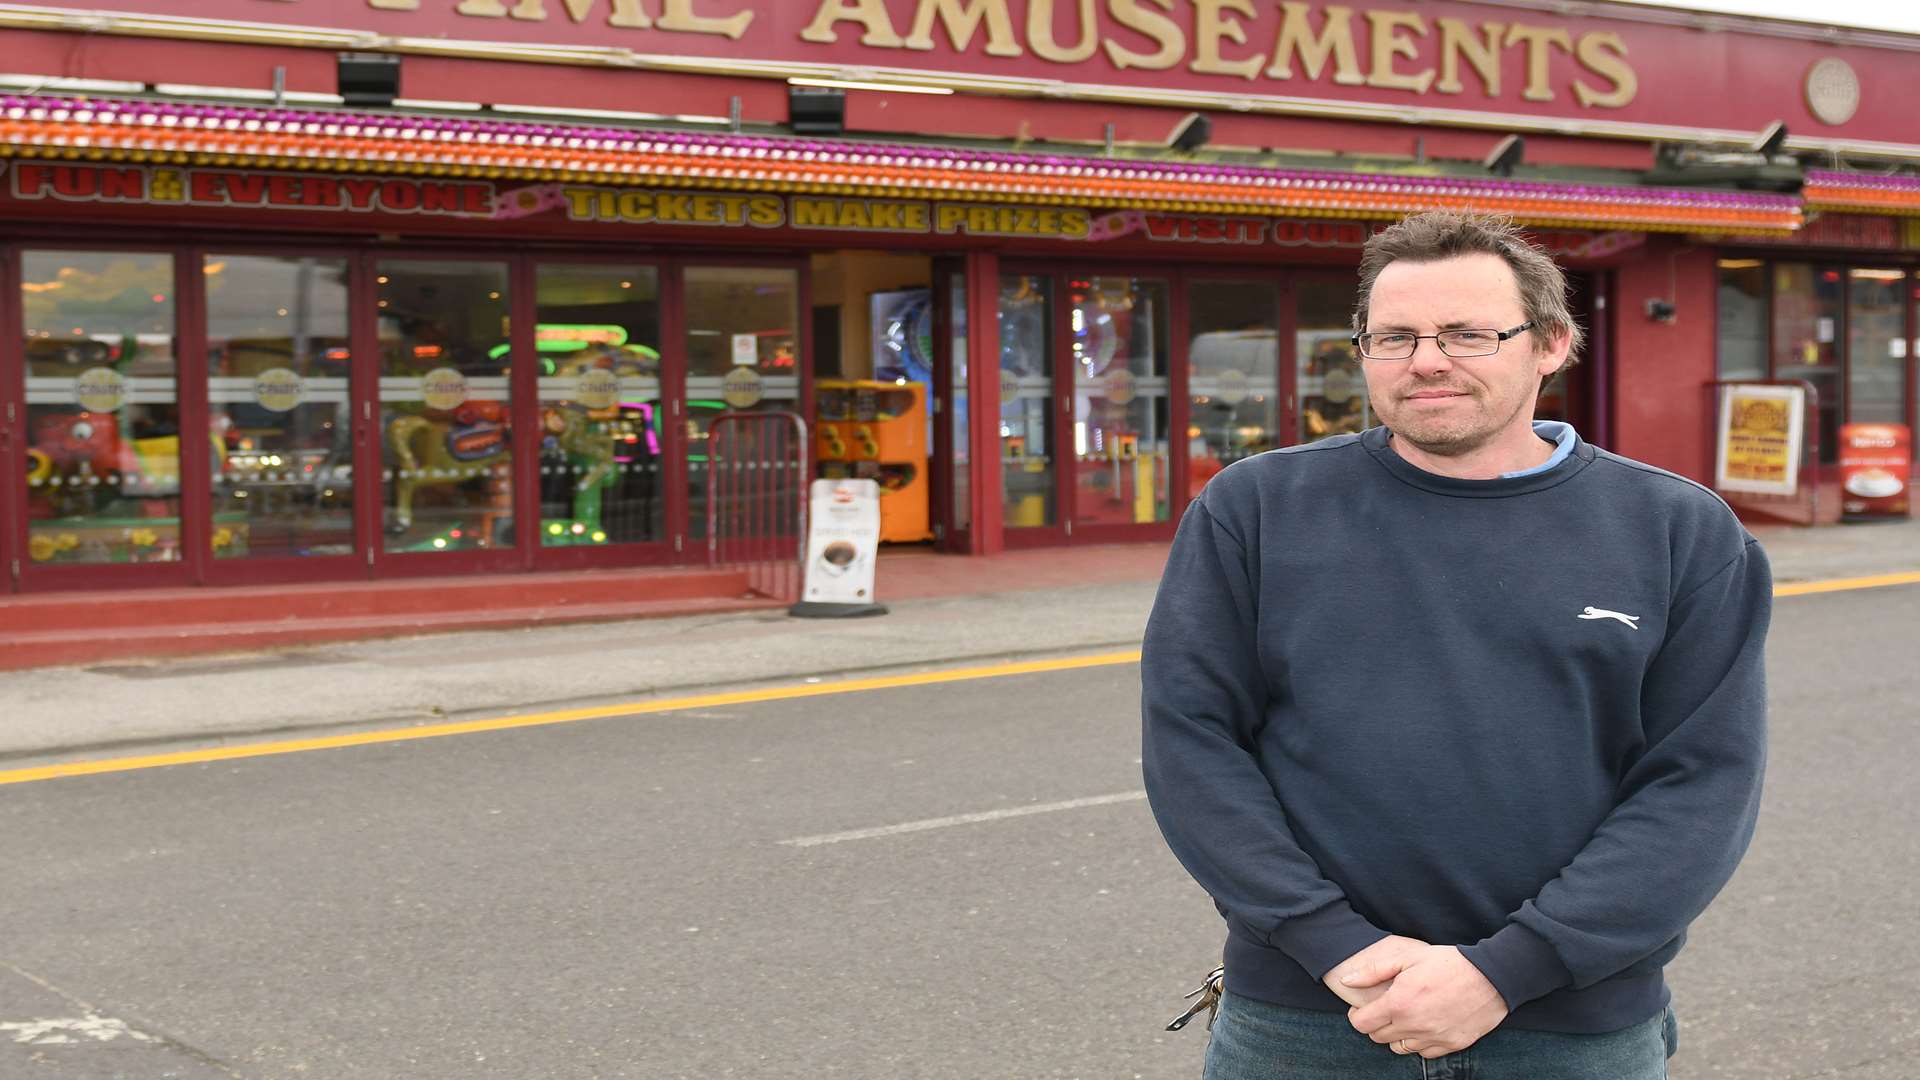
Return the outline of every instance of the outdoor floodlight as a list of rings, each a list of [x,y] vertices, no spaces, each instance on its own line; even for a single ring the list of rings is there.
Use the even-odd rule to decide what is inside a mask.
[[[1751,143],[1751,151],[1770,159],[1782,153],[1788,135],[1788,131],[1784,121],[1775,121]]]
[[[1485,168],[1493,174],[1504,177],[1511,176],[1514,170],[1523,160],[1525,145],[1524,140],[1519,134],[1508,134],[1496,145],[1483,162]]]
[[[389,107],[400,94],[400,56],[380,53],[345,52],[338,54],[337,69],[338,92],[347,106]]]
[[[845,130],[845,91],[839,88],[790,85],[788,89],[789,107],[789,125],[796,134],[840,135]]]
[[[1184,152],[1193,152],[1208,142],[1211,134],[1211,120],[1197,111],[1184,116],[1170,134],[1167,144],[1170,148]]]

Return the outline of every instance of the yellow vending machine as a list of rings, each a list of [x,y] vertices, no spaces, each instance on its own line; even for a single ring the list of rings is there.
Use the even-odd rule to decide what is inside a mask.
[[[816,456],[821,479],[870,478],[879,482],[882,542],[916,542],[931,539],[928,465],[926,385],[921,383],[823,379],[816,382],[817,408]]]

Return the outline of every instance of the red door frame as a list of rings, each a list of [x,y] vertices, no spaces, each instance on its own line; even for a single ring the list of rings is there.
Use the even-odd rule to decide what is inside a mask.
[[[686,389],[686,320],[684,308],[684,283],[680,266],[669,258],[660,262],[660,283],[662,310],[660,353],[662,461],[661,483],[666,502],[665,526],[669,560],[678,563],[697,558],[702,546],[691,543],[687,431],[688,413]]]
[[[954,367],[952,302],[957,282],[965,303],[966,267],[964,257],[947,255],[933,258],[931,309],[933,344],[933,379],[931,406],[935,419],[929,481],[932,523],[937,551],[966,552],[971,546],[971,523],[963,528],[955,524],[956,493],[954,483],[957,468],[955,430],[957,415],[952,391]]]
[[[119,243],[92,241],[67,242],[45,234],[0,247],[0,258],[7,262],[14,288],[0,304],[0,312],[6,312],[8,349],[17,349],[16,375],[3,380],[19,402],[20,457],[8,465],[10,487],[18,496],[3,508],[21,510],[11,529],[11,559],[20,559],[20,573],[13,579],[16,592],[58,591],[129,586],[167,587],[192,584],[190,509],[186,493],[190,487],[189,417],[184,401],[190,375],[186,334],[187,256],[181,245],[138,241]],[[172,339],[174,357],[175,405],[179,419],[180,486],[178,520],[182,557],[171,562],[130,564],[96,563],[35,566],[29,555],[25,489],[17,486],[23,474],[24,446],[31,437],[28,411],[25,402],[25,384],[28,374],[24,343],[23,307],[18,288],[25,278],[21,254],[27,250],[163,254],[171,259],[174,321]],[[203,445],[198,456],[203,463],[208,459]]]
[[[935,260],[935,384],[940,406],[933,467],[937,479],[934,521],[942,525],[941,551],[975,555],[995,553],[1004,549],[1001,463],[999,456],[999,384],[998,301],[999,255],[992,251],[971,251]],[[966,430],[969,452],[967,478],[968,526],[956,526],[955,437],[959,420],[951,395],[953,326],[951,304],[954,284],[959,283],[966,321]]]
[[[1601,447],[1612,446],[1615,365],[1613,359],[1615,273],[1610,268],[1589,271],[1592,284],[1591,323],[1588,329],[1587,354],[1581,363],[1590,369],[1587,377],[1591,395],[1591,406],[1588,413],[1591,429],[1578,432],[1582,439]]]
[[[209,363],[205,317],[207,296],[204,250],[192,246],[176,253],[176,401],[179,412],[180,508],[179,533],[182,553],[191,581],[204,582],[212,561],[212,469],[210,406],[206,392]]]
[[[1906,281],[1908,303],[1906,315],[1907,357],[1906,391],[1904,406],[1906,421],[1910,434],[1920,429],[1920,270],[1911,270]],[[1913,475],[1920,476],[1920,454],[1915,454],[1911,470]]]
[[[354,426],[353,454],[355,545],[362,576],[374,577],[384,537],[384,516],[387,496],[385,482],[379,479],[384,451],[379,382],[381,363],[379,344],[376,270],[377,251],[357,251],[349,275],[349,310],[361,314],[351,318],[349,326],[351,412]]]
[[[1185,321],[1184,271],[1133,261],[1085,261],[1054,258],[1009,260],[1005,273],[1045,277],[1050,281],[1051,357],[1054,420],[1050,451],[1056,464],[1053,480],[1056,511],[1054,525],[1005,530],[1007,547],[1013,548],[1067,543],[1115,543],[1170,539],[1178,521],[1187,451],[1184,436],[1188,421],[1188,403],[1183,394],[1186,344],[1177,336]],[[1162,522],[1114,525],[1073,524],[1078,465],[1072,435],[1076,386],[1070,364],[1072,333],[1066,282],[1071,277],[1128,277],[1164,282],[1167,294],[1168,350],[1166,361],[1169,400],[1168,443],[1169,520]],[[995,475],[996,495],[1003,481]]]
[[[6,566],[4,593],[19,590],[25,551],[16,532],[24,535],[26,498],[24,471],[26,412],[24,400],[25,352],[21,305],[16,298],[23,295],[17,270],[17,250],[10,246],[0,246],[0,524],[0,563]]]
[[[998,329],[998,304],[1001,268],[999,253],[990,250],[969,252],[965,257],[966,301],[968,308],[968,380],[971,471],[969,493],[972,522],[968,554],[993,555],[1005,549],[1003,470],[1000,453],[1000,354]]]

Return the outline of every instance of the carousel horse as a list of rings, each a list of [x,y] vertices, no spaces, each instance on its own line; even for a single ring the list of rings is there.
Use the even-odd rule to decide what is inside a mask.
[[[450,418],[407,413],[395,416],[387,422],[386,439],[394,461],[393,520],[387,530],[395,535],[403,533],[413,525],[413,499],[419,486],[457,485],[479,478],[494,478],[496,465],[510,460],[511,443],[504,402],[468,401],[453,410]]]
[[[449,419],[417,414],[399,414],[387,422],[386,438],[395,467],[391,534],[403,533],[412,526],[414,495],[420,486],[455,485],[496,474],[496,469],[510,460],[511,440],[505,402],[471,401],[454,410]],[[603,490],[614,482],[614,438],[609,427],[590,418],[584,409],[563,406],[543,410],[543,426],[551,433],[579,475],[574,484],[574,517],[597,527]]]

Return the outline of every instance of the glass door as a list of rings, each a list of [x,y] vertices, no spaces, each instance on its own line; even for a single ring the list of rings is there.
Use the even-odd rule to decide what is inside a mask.
[[[19,253],[20,335],[24,361],[24,416],[12,425],[25,483],[26,513],[13,538],[22,586],[186,580],[186,539],[182,524],[182,463],[175,259],[166,252],[27,249]]]
[[[1841,346],[1841,326],[1844,316],[1845,294],[1841,269],[1800,263],[1774,263],[1772,358],[1775,379],[1805,380],[1813,386],[1818,396],[1819,442],[1819,463],[1829,466],[1837,461],[1838,427],[1844,412]]]
[[[1847,354],[1847,423],[1906,424],[1908,352],[1906,286],[1907,272],[1897,269],[1854,268],[1848,271]]]
[[[609,263],[542,263],[535,269],[537,320],[534,332],[538,391],[539,565],[663,562],[672,557],[667,518],[669,447],[678,447],[679,433],[664,413],[660,276],[656,266]]]
[[[1053,322],[1053,279],[1048,275],[1010,274],[1000,276],[998,305],[999,339],[1000,446],[1004,537],[1010,546],[1051,538],[1059,528],[1057,478],[1054,373],[1056,327]]]
[[[1167,281],[1120,276],[1068,276],[1065,312],[1071,336],[1065,359],[1072,382],[1072,458],[1070,535],[1096,541],[1115,526],[1152,525],[1170,520],[1171,402],[1168,359],[1170,334],[1169,287]]]
[[[343,257],[209,253],[198,260],[205,289],[208,423],[212,452],[212,498],[203,508],[213,580],[256,580],[262,567],[280,581],[322,564],[330,574],[364,572],[364,563],[355,563],[355,476],[352,429],[349,260]]]
[[[1189,395],[1187,497],[1196,497],[1210,478],[1233,462],[1285,444],[1279,409],[1279,291],[1276,282],[1259,280],[1191,280],[1187,286],[1189,340],[1187,344]]]
[[[1352,337],[1353,286],[1349,277],[1333,278],[1302,275],[1293,282],[1295,303],[1293,308],[1296,388],[1299,400],[1297,441],[1305,444],[1331,436],[1359,432],[1375,423]]]
[[[513,550],[528,539],[515,516],[509,331],[509,267],[506,261],[382,259],[376,263],[376,307],[379,378],[380,475],[384,487],[381,551],[389,558],[412,562],[420,571],[443,573],[517,565]]]
[[[791,411],[808,417],[800,325],[802,277],[796,267],[752,265],[689,265],[682,272],[684,328],[688,536],[706,538],[709,433],[714,419],[728,411]],[[799,496],[781,489],[770,496],[782,500]],[[791,477],[779,483],[805,482],[805,477]]]

